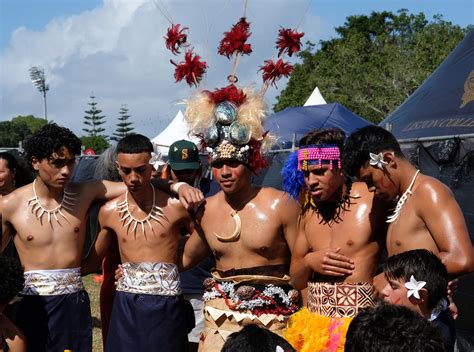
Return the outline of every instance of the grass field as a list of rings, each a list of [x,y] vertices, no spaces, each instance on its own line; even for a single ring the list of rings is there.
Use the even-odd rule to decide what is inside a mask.
[[[100,310],[99,299],[100,283],[94,281],[94,277],[98,274],[91,274],[83,278],[86,289],[89,295],[91,306],[92,319],[93,325],[93,352],[101,352],[102,350],[101,320],[100,319]]]

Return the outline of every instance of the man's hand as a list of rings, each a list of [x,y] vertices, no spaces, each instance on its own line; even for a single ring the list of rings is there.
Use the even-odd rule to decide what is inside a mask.
[[[123,269],[121,264],[119,264],[115,272],[115,285],[117,285],[117,281],[121,279],[123,276]]]
[[[177,190],[178,195],[180,201],[184,208],[188,210],[192,209],[196,207],[203,202],[204,198],[203,194],[200,190],[189,185],[185,183],[180,183],[180,184]]]
[[[304,262],[305,266],[309,267],[315,272],[322,275],[335,276],[342,276],[351,275],[355,267],[352,259],[342,254],[340,254],[341,248],[325,248],[327,249],[320,250],[306,254],[304,258]]]

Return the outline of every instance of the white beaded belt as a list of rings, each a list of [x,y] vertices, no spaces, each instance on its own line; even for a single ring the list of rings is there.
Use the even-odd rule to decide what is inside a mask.
[[[24,272],[25,285],[22,294],[25,295],[38,295],[42,296],[51,295],[58,295],[74,293],[85,289],[82,281],[80,268],[72,268],[70,269],[40,270],[35,270]]]
[[[117,284],[117,291],[132,293],[171,296],[176,296],[181,294],[181,286],[179,274],[177,266],[171,263],[141,262],[143,263],[125,263],[122,265],[123,275]]]

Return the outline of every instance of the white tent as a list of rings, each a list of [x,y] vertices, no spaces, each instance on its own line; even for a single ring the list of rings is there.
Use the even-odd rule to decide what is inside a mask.
[[[315,88],[310,96],[305,103],[304,106],[310,106],[327,104],[327,103],[321,94],[317,86]]]
[[[187,135],[189,131],[188,128],[187,123],[181,110],[179,110],[175,117],[165,129],[159,134],[151,140],[155,147],[157,153],[161,153],[162,156],[167,157],[168,153],[169,147],[173,142],[184,139],[191,141],[197,144],[200,142],[197,137]]]

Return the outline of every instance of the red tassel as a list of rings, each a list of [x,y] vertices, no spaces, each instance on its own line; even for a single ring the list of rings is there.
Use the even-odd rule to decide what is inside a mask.
[[[187,50],[185,54],[185,61],[177,64],[170,60],[176,67],[174,76],[177,82],[185,78],[188,85],[192,86],[193,84],[196,86],[198,85],[207,69],[207,63],[203,61],[200,61],[200,56],[195,54],[191,50]]]
[[[301,39],[304,35],[304,32],[299,33],[295,30],[282,28],[279,31],[279,35],[276,44],[276,48],[279,49],[278,56],[279,58],[286,50],[290,57],[301,49]]]
[[[285,62],[280,58],[275,62],[272,60],[265,60],[264,65],[260,69],[263,73],[263,79],[264,83],[268,82],[273,85],[276,86],[275,82],[283,76],[288,77],[292,72],[295,68],[289,62]]]
[[[180,54],[179,48],[187,46],[186,41],[187,43],[187,35],[186,31],[190,28],[184,27],[180,30],[180,24],[170,26],[167,31],[167,35],[164,37],[166,46],[174,55]]]
[[[245,44],[250,35],[251,34],[249,30],[250,26],[245,17],[243,17],[234,25],[233,25],[231,30],[224,33],[224,37],[221,41],[218,49],[218,53],[225,56],[230,59],[231,56],[235,53],[247,54],[248,56],[252,51],[251,44]]]
[[[251,139],[248,144],[250,148],[249,163],[250,168],[254,173],[258,175],[260,171],[268,167],[269,165],[267,161],[264,157],[261,152],[261,146],[262,142],[254,139]],[[264,137],[269,132],[267,132],[262,136]]]
[[[229,101],[233,103],[238,107],[246,101],[246,96],[241,89],[239,89],[234,85],[232,84],[224,88],[218,89],[212,92],[208,92],[210,98],[212,102],[216,105],[224,101]]]

